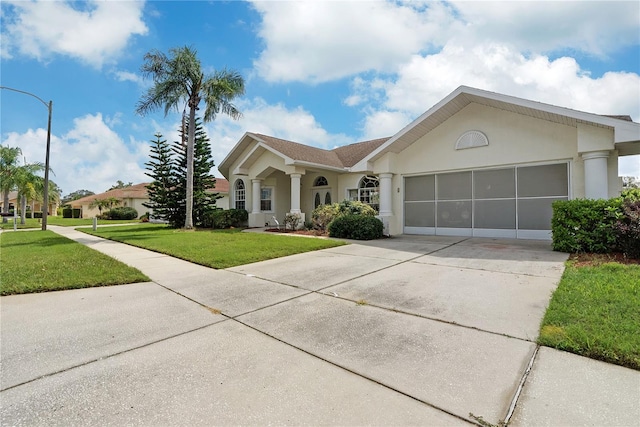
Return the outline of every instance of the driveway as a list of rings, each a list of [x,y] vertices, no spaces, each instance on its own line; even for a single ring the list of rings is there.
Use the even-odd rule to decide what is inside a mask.
[[[56,227],[52,229],[141,269],[154,282],[1,298],[1,375],[0,424],[5,425],[466,425],[482,420],[495,424],[506,419],[515,425],[637,425],[640,373],[535,345],[538,327],[550,297],[561,276],[566,254],[551,252],[548,242],[406,236],[350,245],[222,270],[213,270],[162,255]]]

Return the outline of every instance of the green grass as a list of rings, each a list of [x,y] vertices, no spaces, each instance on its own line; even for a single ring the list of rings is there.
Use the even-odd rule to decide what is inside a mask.
[[[343,242],[323,239],[241,232],[237,230],[216,230],[188,231],[172,229],[162,225],[127,226],[108,228],[99,228],[97,232],[90,230],[81,230],[90,234],[144,248],[217,269],[226,268],[299,253],[334,247],[344,244]]]
[[[588,357],[640,370],[640,265],[626,265],[615,263],[585,266],[575,266],[570,260],[561,281],[553,296],[542,323],[540,336],[538,340],[540,344],[582,355]]]
[[[92,218],[85,219],[63,218],[59,216],[49,216],[47,221],[48,225],[69,226],[69,227],[82,226],[90,226],[94,223]],[[18,217],[18,229],[41,228],[41,220],[37,219],[26,218],[24,225],[19,224],[20,220]],[[98,225],[117,224],[127,224],[139,222],[139,220],[98,220]],[[13,230],[13,217],[9,218],[7,223],[0,223],[0,228],[7,230]]]
[[[80,288],[150,281],[147,277],[139,271],[83,245],[49,231],[27,231],[25,232],[3,232],[0,236],[0,295],[5,295]]]

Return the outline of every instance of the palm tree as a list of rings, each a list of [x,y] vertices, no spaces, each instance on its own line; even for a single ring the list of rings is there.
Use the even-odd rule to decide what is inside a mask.
[[[195,49],[188,46],[169,49],[169,56],[155,49],[145,54],[141,70],[144,76],[153,78],[154,85],[143,95],[136,108],[136,113],[143,115],[164,107],[165,118],[171,109],[179,111],[181,106],[189,106],[189,123],[195,123],[195,116],[202,99],[205,103],[204,122],[213,121],[219,112],[228,115],[235,120],[241,118],[241,113],[230,101],[245,93],[244,80],[238,72],[225,69],[206,76],[202,71]],[[188,127],[187,153],[186,212],[185,229],[193,229],[193,170],[195,126]]]
[[[35,182],[36,197],[31,200],[31,206],[32,216],[35,209],[35,202],[37,201],[41,202],[41,208],[44,204],[44,179],[38,176]],[[50,180],[49,183],[48,199],[48,204],[54,204],[55,207],[59,202],[62,191],[58,185],[54,182]],[[51,210],[47,209],[47,213],[51,214]]]
[[[19,147],[0,146],[0,190],[3,196],[3,208],[2,213],[6,215],[3,218],[3,222],[7,222],[6,216],[9,212],[9,193],[15,189],[16,185],[16,172],[19,165],[19,158],[22,153]]]
[[[15,182],[18,192],[18,196],[20,200],[21,224],[25,224],[27,201],[37,198],[37,191],[36,189],[37,181],[42,178],[35,174],[44,170],[44,166],[40,163],[32,163],[30,164],[25,162],[25,164],[16,168],[15,171]]]

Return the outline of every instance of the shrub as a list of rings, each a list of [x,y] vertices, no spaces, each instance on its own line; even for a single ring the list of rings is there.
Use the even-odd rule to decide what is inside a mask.
[[[34,213],[33,211],[33,218],[40,219],[42,218],[42,212],[35,211]]]
[[[327,205],[322,205],[313,210],[312,215],[311,214],[312,219],[313,227],[320,230],[326,230],[328,226],[338,214],[338,203]]]
[[[552,245],[554,250],[571,253],[580,252],[603,253],[611,252],[617,247],[617,233],[614,226],[621,212],[622,198],[605,200],[577,199],[566,201],[557,201],[553,203],[552,232]]]
[[[636,200],[627,199],[622,206],[622,212],[614,226],[617,236],[618,246],[625,256],[631,258],[640,258],[640,199]]]
[[[376,215],[376,211],[370,206],[360,201],[353,201],[345,200],[341,202],[328,205],[322,205],[312,211],[312,222],[315,229],[326,230],[329,224],[337,217],[345,215],[360,215],[373,217]]]
[[[301,215],[297,213],[292,214],[288,212],[285,216],[284,221],[284,225],[285,229],[297,230],[299,224],[301,220]]]
[[[113,220],[130,220],[138,218],[138,212],[134,208],[128,207],[116,207],[104,213],[102,216],[104,219]]]
[[[149,222],[150,218],[150,214],[151,213],[147,212],[141,216],[140,217],[140,221],[143,222]]]
[[[621,193],[621,197],[623,201],[639,201],[640,199],[640,188],[630,188],[623,190]]]
[[[329,234],[331,237],[346,238],[358,240],[369,240],[383,237],[383,223],[379,219],[372,216],[347,214],[337,217],[328,225]]]
[[[72,209],[70,208],[65,208],[62,210],[62,214],[63,218],[72,218]]]
[[[225,210],[219,209],[217,210],[209,211],[204,216],[202,224],[204,228],[223,229],[234,227],[240,227],[248,220],[248,212],[243,209],[233,209]]]

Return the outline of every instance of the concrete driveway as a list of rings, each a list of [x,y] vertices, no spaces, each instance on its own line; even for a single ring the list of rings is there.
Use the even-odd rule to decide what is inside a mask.
[[[637,425],[640,376],[639,372],[536,346],[538,327],[550,297],[561,276],[566,255],[552,252],[546,242],[406,236],[350,245],[218,271],[66,229],[50,228],[140,269],[154,281],[147,283],[0,298],[1,365],[0,425],[467,425],[483,420],[494,424],[506,420],[515,425]]]

